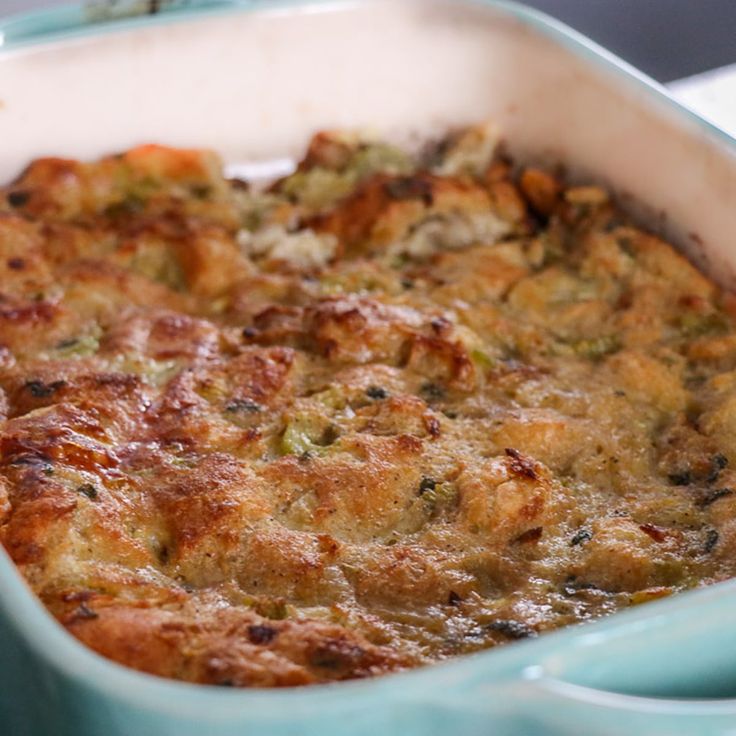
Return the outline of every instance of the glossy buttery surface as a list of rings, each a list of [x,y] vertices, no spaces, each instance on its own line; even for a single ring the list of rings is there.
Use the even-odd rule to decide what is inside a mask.
[[[62,159],[39,159],[4,194],[2,225],[2,540],[41,599],[70,632],[102,654],[149,673],[198,682],[235,686],[293,685],[375,675],[482,649],[732,576],[734,563],[733,378],[736,350],[730,300],[666,243],[629,225],[598,187],[569,187],[537,168],[516,173],[496,152],[497,133],[488,125],[458,132],[412,156],[394,147],[341,134],[318,134],[297,172],[265,191],[224,179],[212,154],[147,146],[90,165]]]

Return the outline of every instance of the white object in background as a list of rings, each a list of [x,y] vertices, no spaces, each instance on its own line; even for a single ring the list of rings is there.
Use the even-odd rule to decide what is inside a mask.
[[[668,85],[671,92],[682,102],[729,132],[736,137],[736,64],[678,80]]]

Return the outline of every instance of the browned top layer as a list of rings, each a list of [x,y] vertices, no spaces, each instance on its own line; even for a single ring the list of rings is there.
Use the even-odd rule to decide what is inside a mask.
[[[209,153],[147,146],[91,164],[55,159],[38,160],[0,194],[0,528],[2,542],[39,597],[72,634],[109,658],[155,674],[198,682],[244,686],[292,685],[374,675],[496,645],[735,574],[736,342],[732,301],[668,245],[628,224],[598,187],[568,188],[536,168],[517,176],[494,152],[488,127],[453,135],[415,158],[387,146],[333,134],[317,135],[297,172],[264,192],[222,177],[218,160]]]

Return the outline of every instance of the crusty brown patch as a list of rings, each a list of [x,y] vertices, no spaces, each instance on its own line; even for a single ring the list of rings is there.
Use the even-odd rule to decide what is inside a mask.
[[[199,605],[170,611],[147,608],[95,608],[93,603],[86,603],[87,616],[74,613],[62,620],[75,635],[101,654],[148,673],[206,684],[226,686],[293,686],[372,676],[400,670],[412,664],[387,648],[376,646],[338,626],[316,622],[268,621],[248,610],[220,609],[204,600]]]
[[[452,135],[416,160],[337,134],[316,135],[296,175],[304,186],[332,186],[315,209],[283,180],[266,193],[223,179],[217,158],[209,152],[145,146],[94,163],[40,159],[0,194],[0,540],[41,600],[72,634],[103,655],[145,672],[198,683],[242,687],[303,685],[379,675],[498,645],[736,574],[736,342],[732,301],[666,243],[628,224],[599,188],[573,187],[538,169],[526,169],[517,182],[512,164],[492,153],[481,127]],[[300,248],[318,246],[326,236],[330,255],[314,262]],[[265,257],[276,244],[284,257]]]
[[[405,237],[412,227],[425,218],[457,210],[476,212],[490,209],[491,203],[488,194],[482,186],[466,179],[439,176],[422,172],[409,177],[393,177],[383,174],[377,174],[358,187],[355,192],[331,212],[318,218],[313,224],[316,229],[336,235],[346,254],[379,251],[388,245]]]

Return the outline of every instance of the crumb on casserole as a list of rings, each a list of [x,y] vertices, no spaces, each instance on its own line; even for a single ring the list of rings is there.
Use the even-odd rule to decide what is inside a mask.
[[[495,129],[478,125],[411,155],[383,142],[330,131],[316,135],[296,172],[264,189],[225,177],[213,153],[147,145],[91,164],[52,158],[36,160],[0,194],[0,539],[34,591],[69,632],[104,656],[151,674],[232,687],[298,685],[378,675],[521,639],[736,575],[736,304],[667,243],[631,224],[599,186],[569,186],[548,170],[515,167],[498,152]]]

